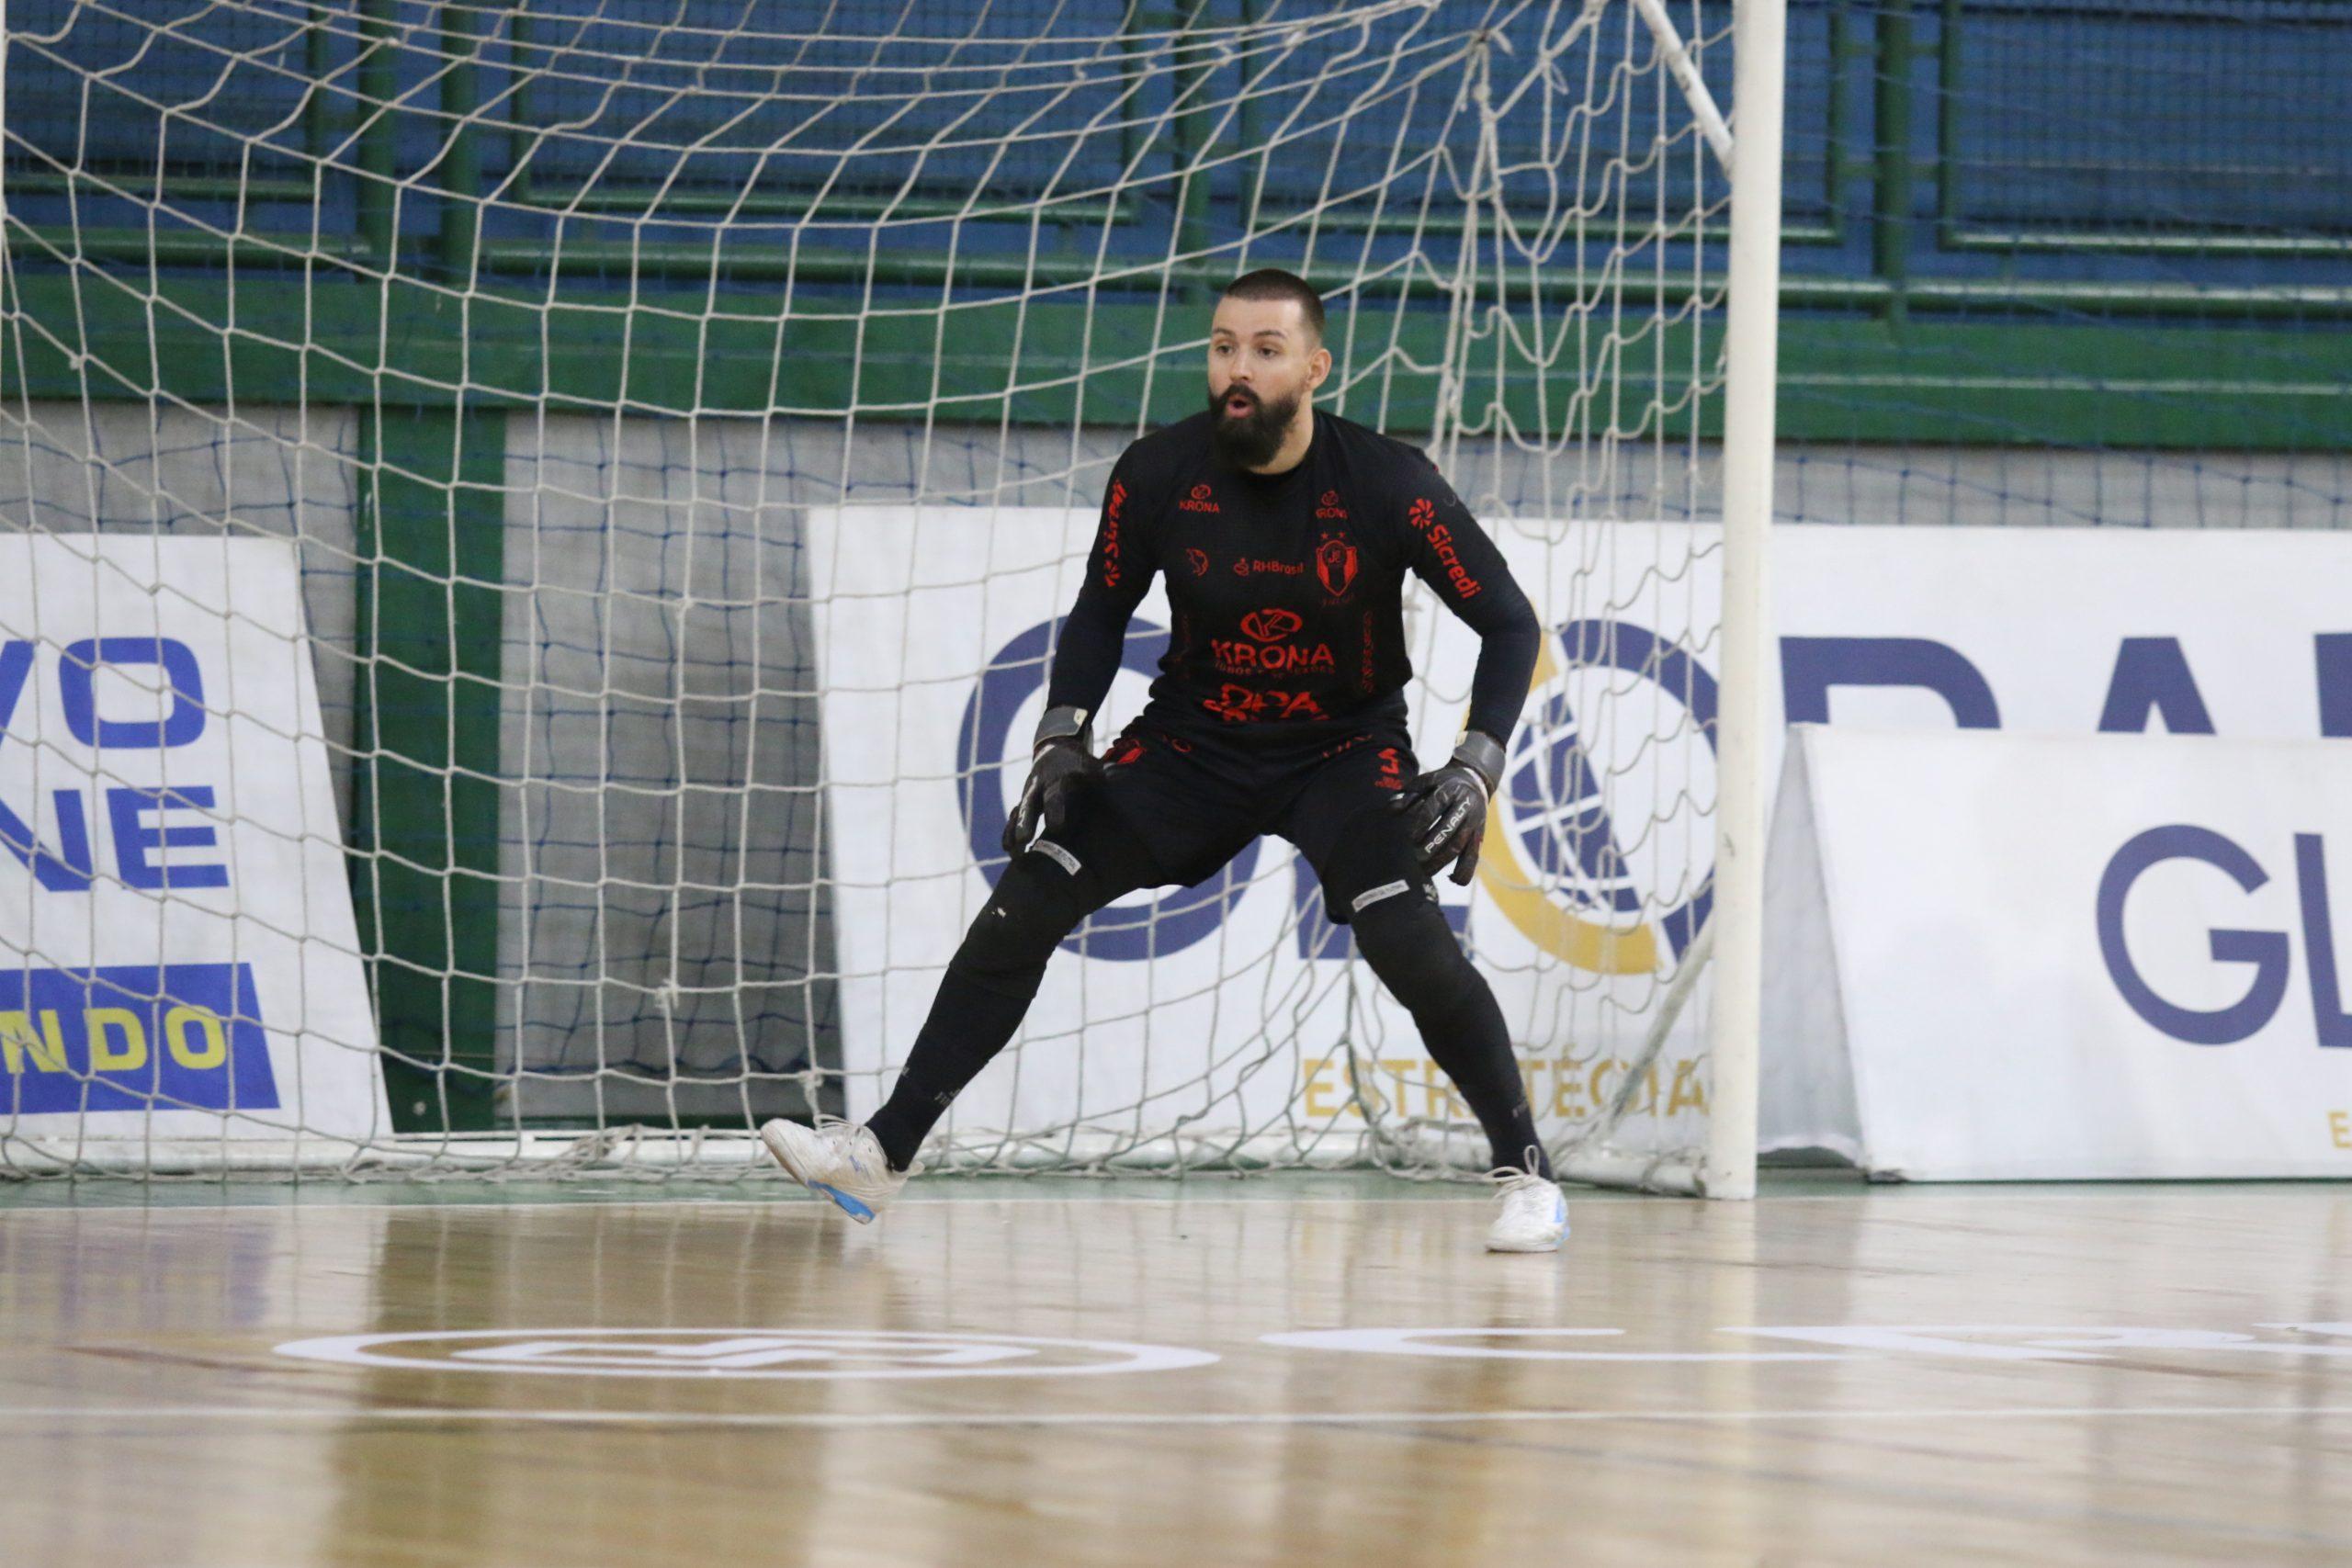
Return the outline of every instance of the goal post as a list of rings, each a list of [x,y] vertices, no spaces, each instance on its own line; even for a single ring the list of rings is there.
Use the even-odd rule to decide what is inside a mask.
[[[1775,716],[1763,673],[1770,661],[1770,541],[1774,469],[1786,0],[1736,0],[1734,43],[1741,131],[1736,140],[1662,0],[1632,0],[1731,186],[1724,359],[1723,542],[1720,647],[1723,660],[1717,708],[1713,908],[1654,1010],[1634,1066],[1654,1064],[1705,977],[1713,1002],[1703,1026],[1712,1096],[1704,1143],[1690,1158],[1653,1150],[1629,1152],[1610,1146],[1610,1125],[1626,1114],[1637,1089],[1630,1075],[1590,1129],[1581,1129],[1558,1163],[1563,1174],[1586,1181],[1731,1200],[1753,1199],[1756,1189],[1766,829],[1773,783],[1763,763]]]
[[[235,0],[186,15],[18,5],[0,42],[9,177],[0,230],[0,537],[56,588],[1,616],[0,704],[27,667],[0,762],[0,1039],[8,1065],[0,1156],[14,1170],[751,1171],[760,1119],[869,1111],[887,1089],[955,942],[1002,869],[993,841],[1113,459],[1141,431],[1193,411],[1215,286],[1258,265],[1295,268],[1326,293],[1338,366],[1325,407],[1429,447],[1535,600],[1546,636],[1476,883],[1445,908],[1503,1003],[1544,1136],[1575,1176],[1724,1198],[1753,1194],[1774,369],[1785,0],[1236,0],[956,8],[800,6]],[[1022,1035],[942,1124],[934,1161],[976,1169],[1374,1166],[1425,1176],[1476,1169],[1484,1142],[1285,847],[1261,844],[1209,884],[1123,899],[1069,943]],[[1419,595],[1409,604],[1416,750],[1442,756],[1465,699],[1476,639]],[[1133,714],[1169,619],[1160,596],[1138,615],[1111,713]]]
[[[1772,781],[1764,763],[1777,713],[1766,685],[1770,623],[1770,540],[1774,483],[1786,0],[1738,0],[1734,40],[1738,134],[1733,147],[1725,367],[1723,502],[1724,546],[1722,641],[1724,653],[1718,726],[1718,799],[1715,829],[1714,1006],[1707,1032],[1713,1095],[1702,1184],[1705,1196],[1752,1199],[1756,1186],[1766,841]]]

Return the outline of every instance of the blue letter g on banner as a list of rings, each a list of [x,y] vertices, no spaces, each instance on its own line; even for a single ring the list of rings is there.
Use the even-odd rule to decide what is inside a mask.
[[[2254,978],[2241,1000],[2222,1010],[2202,1011],[2178,1007],[2163,999],[2140,975],[2128,950],[2123,921],[2124,901],[2141,874],[2162,861],[2194,859],[2223,872],[2248,894],[2267,884],[2268,876],[2246,851],[2217,831],[2192,825],[2177,824],[2151,829],[2135,836],[2120,849],[2104,872],[2098,893],[2096,920],[2102,956],[2111,979],[2132,1010],[2145,1021],[2175,1039],[2200,1045],[2226,1045],[2246,1039],[2268,1024],[2283,999],[2290,962],[2289,939],[2284,932],[2216,929],[2210,933],[2210,953],[2215,962],[2254,964]]]

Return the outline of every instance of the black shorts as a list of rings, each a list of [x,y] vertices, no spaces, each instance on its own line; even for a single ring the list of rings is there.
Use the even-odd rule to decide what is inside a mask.
[[[1271,754],[1179,735],[1139,719],[1122,733],[1106,752],[1102,780],[1057,838],[1081,857],[1092,852],[1136,886],[1200,883],[1214,875],[1257,836],[1272,833],[1295,845],[1318,875],[1329,918],[1344,925],[1359,908],[1396,895],[1435,897],[1404,828],[1399,804],[1417,770],[1408,738],[1400,726],[1339,731],[1326,743]]]

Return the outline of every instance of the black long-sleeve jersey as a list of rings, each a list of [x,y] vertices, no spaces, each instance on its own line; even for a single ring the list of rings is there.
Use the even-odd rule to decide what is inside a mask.
[[[1412,674],[1402,623],[1402,577],[1412,570],[1482,638],[1465,727],[1507,741],[1527,692],[1541,637],[1537,618],[1498,550],[1422,452],[1356,423],[1318,411],[1307,457],[1287,473],[1265,477],[1225,465],[1212,447],[1210,413],[1196,414],[1131,444],[1112,472],[1084,584],[1059,636],[1047,702],[1097,711],[1119,666],[1125,627],[1156,571],[1167,576],[1173,626],[1143,719],[1178,736],[1214,734],[1256,747],[1406,717],[1402,689]]]

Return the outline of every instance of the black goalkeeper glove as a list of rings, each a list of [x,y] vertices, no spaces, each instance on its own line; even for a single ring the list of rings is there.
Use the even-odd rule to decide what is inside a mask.
[[[1040,722],[1034,745],[1032,768],[1018,802],[1005,824],[1001,844],[1009,857],[1023,852],[1036,835],[1041,820],[1046,832],[1057,831],[1064,826],[1072,795],[1101,777],[1102,764],[1091,753],[1091,734],[1084,710],[1073,707],[1050,708]]]
[[[1406,815],[1406,829],[1414,844],[1424,874],[1432,875],[1448,863],[1454,862],[1453,878],[1456,885],[1468,885],[1475,874],[1487,818],[1487,808],[1502,771],[1505,755],[1499,743],[1479,731],[1467,732],[1445,767],[1417,776],[1399,803]]]

